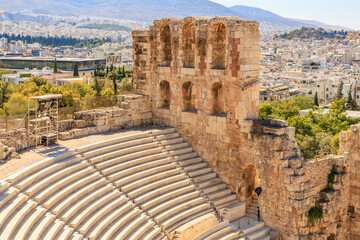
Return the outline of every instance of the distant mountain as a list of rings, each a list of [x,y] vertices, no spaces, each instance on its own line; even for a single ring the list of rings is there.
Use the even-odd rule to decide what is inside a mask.
[[[230,8],[230,9],[236,12],[253,16],[260,17],[266,19],[286,19],[276,14],[269,11],[254,7],[250,7],[241,5],[236,5],[231,7]]]
[[[250,19],[258,21],[263,24],[267,23],[276,26],[280,27],[299,28],[303,26],[307,27],[322,28],[332,30],[352,30],[346,27],[329,25],[318,21],[298,19],[289,18],[285,18],[269,11],[258,8],[239,5],[230,7],[230,9],[240,14],[245,15],[249,15],[244,19]]]
[[[244,19],[249,20],[255,20],[266,26],[270,25],[268,26],[275,28],[283,29],[287,29],[298,28],[305,25],[308,27],[312,26],[311,25],[306,23],[302,23],[285,18],[271,12],[258,8],[239,5],[234,6],[230,7],[230,9],[236,12],[240,15],[243,16]]]
[[[123,0],[31,0],[16,0],[10,1],[0,0],[0,4],[1,8],[16,11],[28,9],[40,13],[45,13],[59,15],[84,15],[125,19],[145,21],[151,21],[158,18],[165,17],[205,16],[211,16],[220,15],[233,16],[237,15],[236,13],[224,6],[207,0]]]
[[[77,16],[82,15],[142,21],[150,21],[164,17],[168,17],[205,16],[209,17],[218,16],[237,16],[246,20],[254,20],[259,21],[262,28],[273,29],[285,29],[283,30],[298,28],[302,26],[311,27],[320,27],[315,23],[311,22],[307,23],[302,21],[296,21],[282,17],[271,12],[257,8],[242,6],[235,6],[228,8],[220,4],[207,0],[114,0],[18,0],[14,0],[10,1],[0,0],[0,4],[1,8],[12,11],[30,10],[35,13],[50,14],[66,16]],[[3,19],[8,17],[4,14]]]
[[[10,13],[12,12],[2,10],[1,12],[0,10],[0,21],[13,21],[17,22],[18,21],[38,21],[36,22],[46,21],[47,19],[47,17],[41,16],[37,17],[26,15],[21,14],[17,13]]]
[[[334,25],[330,25],[317,21],[312,20],[308,20],[298,19],[290,18],[291,20],[306,24],[315,25],[322,28],[326,29],[337,30],[337,31],[340,30],[354,31],[354,29],[347,28],[342,26]]]

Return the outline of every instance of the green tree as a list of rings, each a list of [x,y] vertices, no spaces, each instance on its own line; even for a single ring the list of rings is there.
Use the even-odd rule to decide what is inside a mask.
[[[318,106],[319,107],[318,97],[318,93],[316,91],[314,98],[314,106]]]
[[[347,100],[343,98],[333,101],[328,109],[313,107],[317,110],[307,112],[304,116],[300,116],[299,111],[302,109],[309,109],[314,103],[313,99],[299,97],[292,100],[277,101],[273,103],[265,102],[260,104],[260,117],[273,118],[286,120],[291,127],[295,127],[295,138],[302,155],[306,159],[310,159],[318,155],[322,155],[332,153],[337,153],[339,148],[339,133],[349,129],[351,125],[358,123],[360,119],[353,119],[344,115]]]
[[[94,86],[96,93],[97,96],[101,96],[102,87],[99,81],[98,77],[94,77]]]
[[[57,62],[56,57],[54,63],[54,68],[53,73],[58,73]]]
[[[114,70],[110,72],[108,76],[112,81],[114,92],[115,96],[117,93],[117,84],[116,80],[118,75],[117,74],[115,70]],[[110,68],[111,70],[111,67]]]
[[[5,105],[5,109],[7,113],[7,114],[12,115],[25,114],[27,111],[28,104],[27,97],[19,93],[15,93],[13,94],[12,94],[9,100]]]
[[[13,93],[14,92],[14,88],[8,82],[1,80],[0,85],[0,108],[2,109],[4,108],[4,104],[6,103]]]
[[[265,102],[260,104],[259,115],[260,118],[269,118],[273,113],[273,108],[271,104],[269,104],[271,103],[267,101]]]
[[[73,71],[73,75],[74,77],[78,77],[79,75],[78,63],[75,63]]]
[[[43,85],[46,85],[47,84],[47,80],[44,78],[42,78],[38,76],[33,76],[29,79],[31,83],[32,82],[33,82],[39,87]]]
[[[339,99],[343,98],[343,92],[342,94],[343,88],[343,81],[340,81],[337,91],[336,96],[335,94],[335,99],[339,100]]]
[[[50,90],[55,86],[49,83],[48,83],[45,85],[40,86],[40,91],[44,92],[44,93],[48,94],[52,91]]]
[[[355,89],[353,98],[352,101],[353,99],[352,104],[352,110],[357,110],[358,108],[358,106],[356,100],[357,98],[356,93],[356,89]]]
[[[352,84],[351,84],[349,89],[348,91],[348,95],[346,104],[346,108],[352,110],[356,110],[354,109],[353,108],[352,90]]]

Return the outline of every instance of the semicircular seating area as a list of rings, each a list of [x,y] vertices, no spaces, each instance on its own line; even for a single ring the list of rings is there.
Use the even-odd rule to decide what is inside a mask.
[[[226,219],[231,209],[239,209],[244,203],[239,202],[235,195],[193,150],[174,128],[151,130],[101,141],[86,145],[52,158],[47,158],[14,173],[0,182],[0,239],[20,240],[24,239],[87,239],[92,240],[97,239],[138,240],[176,239],[180,229],[190,223],[207,215],[213,215],[217,222],[193,238],[195,239],[269,239],[270,229],[263,223],[245,218],[245,212],[239,216],[241,224],[237,225],[238,219]]]

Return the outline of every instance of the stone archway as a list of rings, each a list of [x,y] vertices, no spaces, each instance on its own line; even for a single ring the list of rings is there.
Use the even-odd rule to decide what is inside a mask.
[[[197,107],[196,90],[192,82],[189,81],[184,83],[182,88],[183,100],[183,110],[186,111],[196,111]]]
[[[214,24],[211,30],[211,34],[212,54],[212,68],[215,69],[225,69],[226,63],[226,28],[224,24],[220,23],[215,23],[217,24]]]
[[[160,63],[161,66],[170,66],[172,59],[172,45],[171,41],[172,35],[171,37],[171,32],[170,28],[168,24],[164,24],[161,28],[160,35],[160,41],[161,45],[160,46],[161,50],[159,55]]]
[[[212,88],[212,100],[213,104],[212,109],[212,114],[217,115],[225,114],[226,113],[225,100],[224,89],[222,84],[218,82],[219,83],[215,83]]]
[[[243,182],[243,186],[241,188],[239,193],[243,196],[244,200],[248,200],[252,199],[253,195],[255,194],[254,190],[258,187],[260,186],[260,182],[259,173],[258,169],[252,164],[248,164],[244,169],[242,175]]]
[[[183,54],[182,59],[183,63],[183,67],[190,68],[194,68],[195,66],[195,27],[193,23],[189,22],[190,23],[185,23],[182,29],[182,50]]]
[[[171,94],[170,87],[170,83],[168,81],[164,80],[165,81],[161,81],[160,86],[160,100],[159,107],[162,108],[170,108]]]

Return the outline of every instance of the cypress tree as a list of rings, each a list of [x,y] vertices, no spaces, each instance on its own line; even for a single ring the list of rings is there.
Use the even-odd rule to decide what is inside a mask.
[[[343,93],[342,95],[343,87],[343,81],[340,81],[340,83],[338,87],[337,92],[335,96],[335,99],[339,100],[339,99],[343,98]]]
[[[348,92],[347,103],[346,105],[347,109],[352,109],[352,101],[353,103],[352,96],[352,84],[351,84]]]
[[[354,91],[354,98],[352,98],[352,85],[351,83],[350,88],[348,92],[347,104],[346,105],[347,109],[354,110],[358,109],[357,108],[356,97],[356,91]]]
[[[116,70],[114,70],[110,72],[108,77],[111,79],[112,79],[114,90],[115,95],[117,95],[117,85],[116,81],[117,75]]]
[[[318,95],[316,91],[314,98],[314,106],[319,106],[318,97]]]
[[[356,89],[355,87],[354,94],[354,95],[352,103],[352,108],[353,110],[357,110],[358,106],[356,100]]]
[[[123,64],[123,75],[125,78],[125,66]]]
[[[113,80],[114,92],[116,96],[117,94],[117,86],[116,79],[114,76]]]
[[[97,76],[96,78],[95,76],[94,81],[95,89],[97,93],[95,94],[98,96],[102,95],[101,94],[101,87]]]
[[[75,63],[73,72],[73,76],[75,77],[79,76],[79,74],[78,63]]]
[[[56,57],[54,63],[54,68],[53,73],[58,73],[57,62]]]

